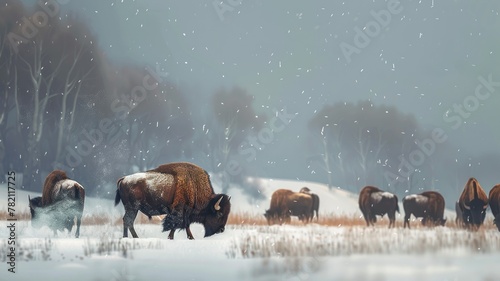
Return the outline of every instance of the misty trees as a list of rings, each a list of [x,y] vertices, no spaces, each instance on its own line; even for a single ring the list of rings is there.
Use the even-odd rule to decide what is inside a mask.
[[[62,19],[56,16],[32,17],[33,11],[29,11],[16,1],[10,1],[0,12],[2,19],[0,26],[1,41],[0,56],[2,67],[2,95],[5,95],[4,106],[6,119],[0,121],[3,125],[2,135],[8,130],[15,145],[9,145],[17,148],[19,154],[16,158],[23,158],[23,167],[15,167],[24,171],[27,186],[31,184],[37,185],[40,181],[42,167],[51,166],[53,162],[61,159],[63,151],[77,119],[77,106],[81,91],[89,92],[95,87],[100,85],[98,75],[94,72],[95,66],[99,61],[95,46],[95,41],[87,28],[75,18],[69,17]],[[55,138],[49,142],[42,140],[50,136]],[[92,83],[86,80],[92,77]],[[35,12],[42,13],[41,9]]]
[[[244,176],[246,176],[245,171],[248,168],[243,161],[236,161],[238,149],[247,137],[253,135],[261,128],[264,123],[266,118],[256,113],[253,107],[254,97],[241,88],[235,87],[228,91],[224,89],[218,90],[211,99],[211,111],[214,117],[207,119],[207,124],[203,126],[205,149],[205,153],[209,156],[212,171],[221,173],[222,177],[222,184],[223,192],[226,192],[229,187],[230,182],[236,182],[245,186]],[[252,192],[250,189],[245,191]]]
[[[415,141],[422,137],[423,133],[413,116],[401,113],[396,108],[384,105],[376,106],[369,101],[361,101],[355,104],[351,103],[339,103],[324,106],[310,121],[308,125],[315,143],[314,147],[316,154],[310,159],[324,170],[328,178],[328,183],[330,187],[336,184],[355,191],[367,184],[382,186],[388,186],[389,190],[393,190],[404,183],[406,188],[411,188],[411,182],[390,178],[395,175],[403,178],[400,172],[402,159],[416,148]],[[424,169],[424,167],[416,167],[415,171],[411,171],[407,176],[410,180],[416,177],[414,173]]]

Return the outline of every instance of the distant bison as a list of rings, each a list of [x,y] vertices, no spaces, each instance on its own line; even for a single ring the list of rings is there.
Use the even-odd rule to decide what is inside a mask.
[[[463,219],[465,227],[469,228],[471,227],[476,229],[482,225],[484,221],[488,204],[488,198],[486,194],[475,178],[470,178],[467,182],[461,195],[459,199],[459,205],[462,212]]]
[[[383,191],[376,187],[370,186],[365,186],[361,191],[359,195],[359,206],[367,224],[367,226],[373,225],[376,221],[376,215],[382,216],[387,214],[389,218],[389,228],[395,225],[395,215],[396,211],[399,213],[398,199],[397,196],[391,193]]]
[[[417,218],[423,218],[422,225],[428,225],[428,221],[430,221],[431,225],[439,225],[444,226],[447,220],[443,217],[445,205],[445,201],[443,197],[440,193],[433,191],[427,191],[420,194],[408,195],[403,198],[403,207],[405,212],[404,223],[404,227],[408,226],[409,229],[410,227],[409,219],[412,214]]]
[[[313,202],[313,206],[311,212],[312,210],[311,217],[311,221],[314,216],[314,212],[316,216],[316,221],[320,220],[319,219],[319,206],[320,202],[319,197],[317,194],[312,193],[310,189],[307,187],[303,187],[299,192],[311,195]]]
[[[231,206],[230,197],[224,194],[215,194],[208,173],[200,167],[190,163],[171,163],[159,166],[155,169],[122,177],[118,180],[115,201],[115,206],[121,201],[125,207],[123,237],[128,237],[128,229],[134,238],[138,237],[133,225],[134,221],[139,210],[150,218],[153,216],[166,214],[163,223],[163,231],[170,231],[168,238],[173,240],[175,229],[186,229],[188,239],[194,239],[190,229],[190,224],[194,222],[203,224],[206,237],[223,232],[229,215]]]
[[[490,191],[489,194],[489,204],[492,212],[494,216],[494,223],[499,231],[500,231],[500,184],[496,184]]]
[[[312,215],[313,201],[312,196],[308,194],[296,192],[285,189],[278,189],[272,194],[270,206],[264,215],[270,225],[275,224],[289,223],[291,219],[290,216],[297,216],[302,222],[306,223],[310,220]]]
[[[28,195],[31,218],[31,223],[33,227],[38,228],[44,225],[48,226],[56,233],[57,230],[63,231],[66,228],[70,233],[76,219],[76,230],[75,237],[78,238],[80,234],[80,226],[84,207],[85,195],[85,191],[82,185],[75,181],[68,178],[65,172],[61,170],[54,170],[46,177],[43,188],[41,197],[36,197],[31,199]]]

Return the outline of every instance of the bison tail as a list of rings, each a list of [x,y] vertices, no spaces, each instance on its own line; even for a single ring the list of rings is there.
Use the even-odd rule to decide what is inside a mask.
[[[400,204],[396,203],[396,210],[399,214],[400,212],[399,205]]]
[[[121,178],[117,181],[117,188],[115,198],[115,206],[116,206],[120,203],[121,199],[119,191],[119,188],[123,179],[123,177]]]

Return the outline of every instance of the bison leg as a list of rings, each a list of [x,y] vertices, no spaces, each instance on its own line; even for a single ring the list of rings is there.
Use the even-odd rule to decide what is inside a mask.
[[[81,219],[81,215],[80,215],[76,217],[78,218],[77,219],[76,224],[77,224],[75,236],[77,238],[79,238],[80,232]]]
[[[187,234],[187,238],[190,240],[194,240],[194,237],[191,231],[189,226],[187,226],[186,230]]]
[[[123,227],[124,225],[123,232],[123,237],[128,237],[128,230],[130,230],[130,232],[134,238],[138,238],[138,236],[134,228],[133,224],[137,215],[138,211],[139,210],[126,210],[125,214],[123,218]]]
[[[410,230],[410,225],[409,221],[411,214],[405,214],[404,221],[404,227],[405,229],[407,225]]]
[[[395,227],[395,211],[393,212],[388,213],[389,220],[390,220],[389,224],[389,228],[394,227]]]
[[[169,240],[173,240],[174,238],[175,229],[172,229],[169,234],[168,237]]]

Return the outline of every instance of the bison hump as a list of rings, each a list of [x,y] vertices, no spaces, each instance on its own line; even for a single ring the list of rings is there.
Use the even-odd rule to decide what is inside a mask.
[[[395,195],[389,192],[382,191],[380,192],[374,192],[370,194],[371,202],[372,203],[376,203],[380,202],[383,198],[390,199],[391,199],[395,197]]]
[[[405,196],[405,201],[415,201],[416,203],[423,204],[428,202],[429,200],[430,199],[426,196],[415,194],[411,195]]]

